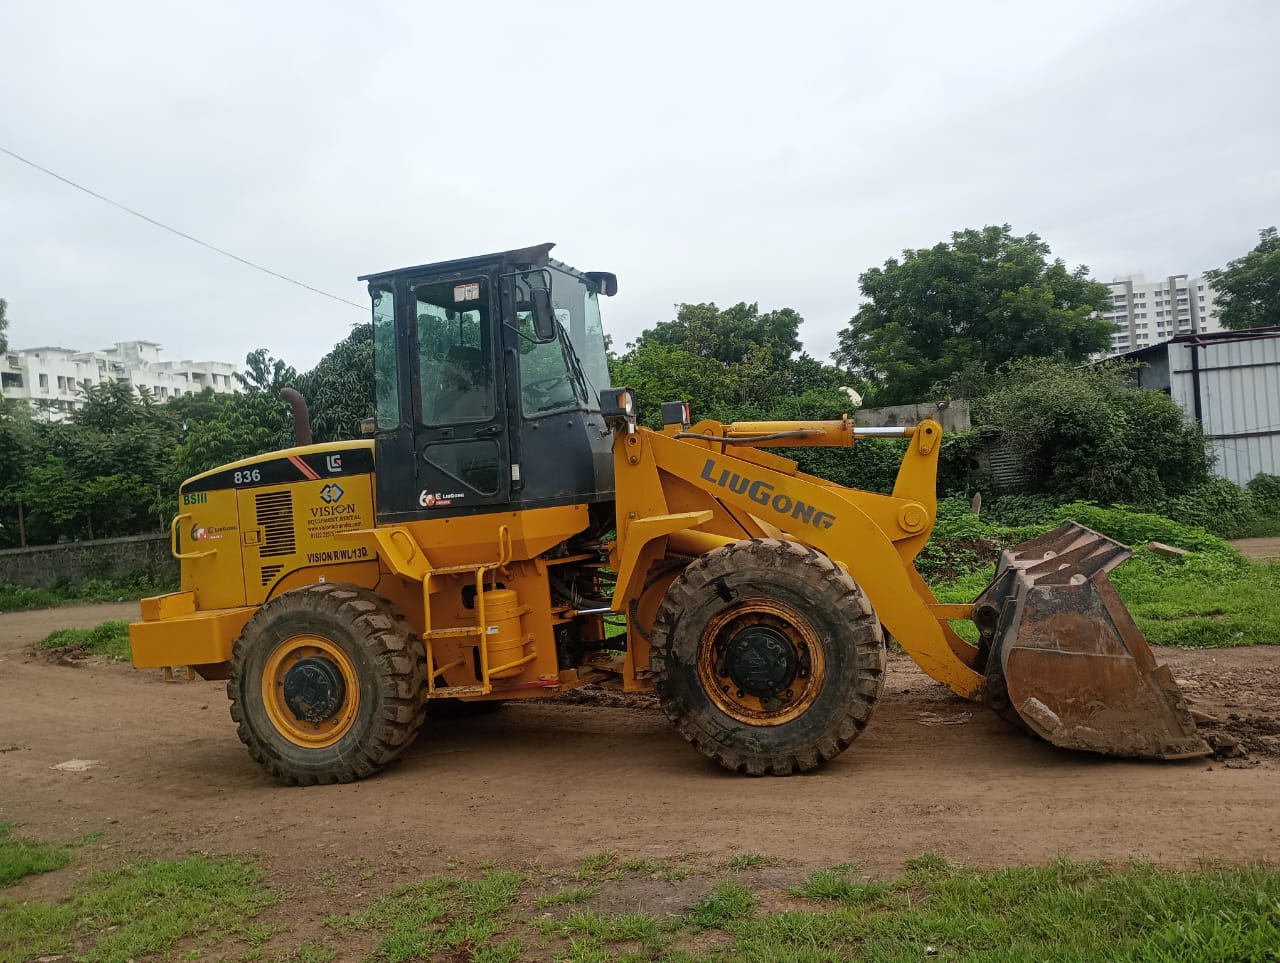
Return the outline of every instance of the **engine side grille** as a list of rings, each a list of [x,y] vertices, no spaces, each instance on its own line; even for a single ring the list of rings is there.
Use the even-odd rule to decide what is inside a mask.
[[[261,558],[295,554],[296,542],[294,528],[292,491],[285,491],[263,493],[255,495],[256,523],[263,531],[263,539],[259,552]]]

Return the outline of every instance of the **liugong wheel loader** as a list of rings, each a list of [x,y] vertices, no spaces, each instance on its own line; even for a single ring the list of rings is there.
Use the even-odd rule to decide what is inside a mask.
[[[661,432],[638,426],[634,393],[610,385],[598,300],[617,291],[613,274],[575,270],[550,258],[548,245],[370,275],[376,400],[371,439],[311,445],[304,406],[294,408],[299,446],[230,464],[184,481],[171,531],[173,554],[181,560],[181,591],[142,601],[142,620],[130,626],[135,667],[191,666],[205,679],[224,679],[240,738],[267,772],[295,785],[351,781],[377,772],[412,743],[431,707],[546,697],[594,681],[629,691],[656,690],[666,714],[697,751],[740,773],[782,775],[815,768],[847,748],[869,723],[884,686],[886,640],[892,635],[928,676],[1060,746],[1121,755],[1172,758],[1208,753],[1174,681],[1154,656],[1106,576],[1128,549],[1074,524],[1003,553],[994,581],[972,605],[940,605],[913,566],[933,527],[941,426],[932,420],[899,429],[861,430],[850,421],[692,424],[687,403],[664,403]],[[910,439],[891,495],[851,490],[809,475],[772,449],[853,445],[859,436],[889,433]],[[981,642],[970,646],[948,624],[966,618],[977,624]]]

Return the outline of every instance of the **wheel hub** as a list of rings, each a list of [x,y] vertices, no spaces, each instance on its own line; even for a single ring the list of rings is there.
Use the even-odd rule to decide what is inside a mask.
[[[283,697],[286,705],[296,718],[307,723],[317,724],[332,718],[343,704],[346,688],[340,669],[330,660],[322,657],[310,656],[301,659],[292,665],[285,674],[283,682]]]
[[[784,693],[795,680],[799,668],[795,648],[783,633],[767,625],[753,625],[737,633],[729,642],[724,651],[724,672],[742,692],[761,698],[774,698]]]
[[[753,725],[778,726],[798,717],[811,706],[821,690],[825,673],[825,656],[822,640],[806,617],[780,600],[756,597],[738,601],[710,619],[703,631],[697,654],[697,674],[704,690],[719,709],[735,720]]]

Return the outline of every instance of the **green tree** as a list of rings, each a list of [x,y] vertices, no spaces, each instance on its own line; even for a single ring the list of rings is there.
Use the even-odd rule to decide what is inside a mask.
[[[337,343],[313,369],[298,378],[296,386],[308,402],[314,439],[317,443],[349,439],[359,435],[361,420],[374,416],[374,370],[372,324],[354,324],[348,337]]]
[[[4,298],[0,298],[0,353],[6,352],[8,348],[7,333],[9,322],[7,315],[7,302]]]
[[[1229,262],[1225,268],[1206,271],[1205,276],[1213,288],[1220,311],[1220,319],[1223,326],[1229,329],[1243,329],[1280,325],[1280,234],[1274,226],[1259,231],[1259,243],[1245,255]]]
[[[782,363],[801,348],[797,330],[804,319],[792,309],[784,308],[762,314],[757,304],[741,302],[722,311],[713,303],[684,303],[677,305],[677,315],[674,320],[661,322],[643,332],[636,342],[637,346],[655,343],[675,347],[699,357],[715,359],[726,364],[734,364],[744,361],[758,346],[768,346],[771,362]]]
[[[245,370],[234,375],[242,390],[210,405],[208,398],[202,404],[201,411],[212,411],[213,418],[188,424],[182,442],[175,453],[174,479],[181,480],[230,462],[288,446],[293,443],[292,425],[287,404],[279,394],[283,388],[296,384],[298,377],[295,370],[262,348],[247,354]]]
[[[890,258],[883,267],[871,268],[858,278],[865,302],[839,336],[839,346],[833,357],[838,364],[864,375],[874,385],[873,401],[886,404],[923,401],[934,387],[962,369],[981,365],[991,370],[1015,358],[1042,357],[1077,363],[1108,346],[1111,324],[1095,314],[1106,307],[1108,289],[1089,279],[1084,265],[1070,271],[1061,259],[1049,260],[1050,248],[1035,234],[1014,237],[1008,224],[953,232],[951,240],[929,248],[904,251],[902,259]]]
[[[661,322],[641,334],[622,355],[610,354],[610,375],[613,383],[635,388],[644,420],[653,426],[659,424],[661,402],[687,399],[692,405],[694,418],[713,418],[721,421],[835,417],[850,408],[849,398],[839,389],[844,385],[863,386],[856,378],[800,352],[799,328],[804,319],[790,307],[761,313],[757,305],[743,302],[722,311],[714,303],[680,304],[674,321]]]

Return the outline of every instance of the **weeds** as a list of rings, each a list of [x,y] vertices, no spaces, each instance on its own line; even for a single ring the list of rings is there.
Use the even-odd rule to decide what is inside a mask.
[[[736,872],[754,868],[778,865],[780,861],[778,857],[754,853],[739,853],[729,858],[726,863],[726,868],[730,871]]]
[[[691,918],[695,926],[700,929],[723,927],[732,922],[750,916],[754,910],[755,898],[751,890],[737,882],[723,882],[718,884],[692,907]]]
[[[129,639],[128,622],[123,620],[105,622],[89,629],[62,629],[56,630],[37,643],[38,648],[53,648],[71,646],[79,648],[86,652],[105,656],[116,661],[128,661],[131,656]]]
[[[580,903],[588,901],[597,895],[599,888],[592,886],[580,886],[561,889],[555,893],[539,896],[534,904],[539,908]]]

